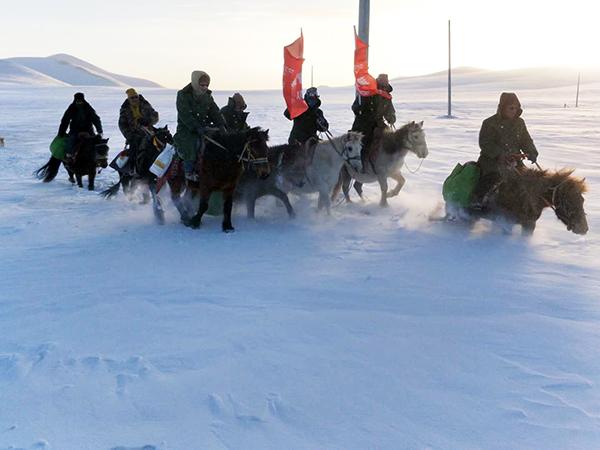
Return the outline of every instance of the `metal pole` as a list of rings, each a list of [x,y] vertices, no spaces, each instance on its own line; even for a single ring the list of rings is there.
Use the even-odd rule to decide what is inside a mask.
[[[359,0],[359,30],[358,32],[359,38],[368,44],[369,42],[369,26],[370,4],[370,0]]]
[[[315,86],[314,85],[314,67],[315,66],[311,65],[311,87]]]
[[[579,94],[580,90],[580,81],[581,75],[579,72],[578,75],[577,89],[576,98],[576,103],[575,107],[578,107]]]
[[[448,115],[449,119],[452,116],[451,111],[451,23],[449,19],[448,22]]]

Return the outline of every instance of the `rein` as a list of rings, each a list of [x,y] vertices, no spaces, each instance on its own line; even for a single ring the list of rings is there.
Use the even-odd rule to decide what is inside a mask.
[[[333,140],[331,132],[328,129],[325,133],[326,136],[332,146],[337,154],[348,164],[352,166],[351,161],[356,160],[361,160],[360,156],[350,157],[348,157],[344,156],[344,152],[339,150]]]

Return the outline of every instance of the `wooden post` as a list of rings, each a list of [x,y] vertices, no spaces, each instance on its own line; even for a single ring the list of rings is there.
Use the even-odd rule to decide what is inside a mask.
[[[452,82],[451,73],[451,22],[452,21],[448,20],[448,118],[452,118],[451,97]]]

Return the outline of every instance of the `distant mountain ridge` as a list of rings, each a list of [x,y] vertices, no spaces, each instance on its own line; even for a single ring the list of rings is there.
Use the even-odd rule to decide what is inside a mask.
[[[139,87],[163,87],[157,83],[149,80],[112,73],[85,61],[67,54],[58,54],[45,57],[20,57],[0,59],[0,84],[17,85],[62,86],[103,86],[126,87],[130,86]]]

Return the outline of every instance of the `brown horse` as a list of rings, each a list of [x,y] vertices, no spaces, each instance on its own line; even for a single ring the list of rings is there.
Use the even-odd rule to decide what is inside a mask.
[[[564,223],[569,231],[582,235],[586,234],[588,230],[588,225],[584,208],[584,200],[583,195],[587,190],[585,180],[573,176],[573,170],[564,169],[556,172],[545,170],[530,169],[522,167],[516,172],[507,174],[491,193],[489,201],[484,211],[469,208],[465,211],[474,220],[480,217],[484,217],[493,219],[501,217],[522,226],[524,234],[531,234],[535,229],[536,223],[544,209],[548,207],[553,209],[558,219]]]
[[[234,191],[244,169],[255,171],[260,178],[266,178],[270,172],[270,166],[267,159],[268,149],[268,130],[262,130],[257,127],[249,130],[237,133],[216,135],[206,140],[204,150],[197,160],[196,169],[199,178],[198,182],[188,182],[187,186],[193,196],[200,196],[200,202],[196,212],[191,218],[182,200],[181,195],[186,185],[181,161],[174,162],[172,167],[167,175],[173,201],[180,213],[182,222],[187,226],[194,228],[199,228],[203,214],[207,211],[211,192],[222,191],[224,199],[222,228],[224,232],[234,231],[231,220],[231,215]]]

